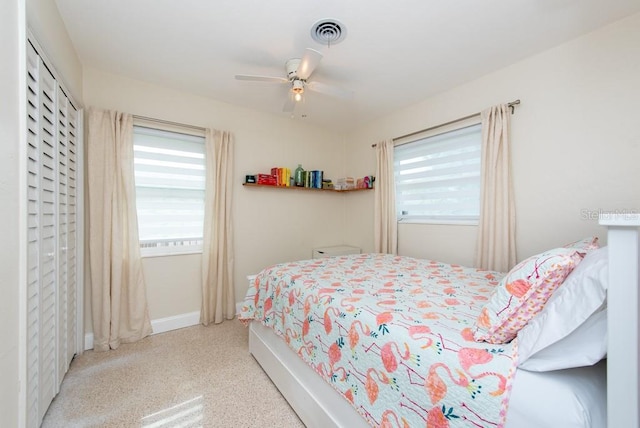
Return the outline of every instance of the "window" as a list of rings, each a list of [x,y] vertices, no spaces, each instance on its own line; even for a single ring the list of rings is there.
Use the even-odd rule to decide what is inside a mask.
[[[479,214],[480,192],[480,179],[481,125],[477,124],[455,130],[424,138],[396,146],[394,150],[394,165],[396,192],[396,205],[398,220],[406,223],[419,222],[477,224]]]
[[[202,251],[205,188],[205,170],[204,137],[138,126],[134,126],[134,162],[137,209],[141,250],[143,256],[198,252]]]

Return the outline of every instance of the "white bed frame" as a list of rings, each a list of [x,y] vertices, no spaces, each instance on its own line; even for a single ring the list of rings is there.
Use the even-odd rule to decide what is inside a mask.
[[[638,290],[640,285],[639,238],[640,214],[610,214],[602,213],[600,217],[600,224],[608,227],[609,285],[607,294],[608,306],[607,404],[607,420],[609,428],[640,427],[639,411],[640,401],[638,374],[639,354],[639,311],[640,303]]]
[[[272,330],[253,320],[250,325],[249,336],[249,350],[300,418],[307,428],[327,428],[334,427],[357,428],[370,428],[364,418],[358,414],[348,402],[306,364],[280,337],[276,336]]]
[[[609,277],[608,302],[608,330],[607,395],[607,424],[609,428],[635,428],[640,426],[638,380],[639,294],[639,238],[640,214],[601,214],[600,224],[608,227]],[[249,334],[249,350],[259,363],[307,427],[335,427],[364,428],[369,426],[347,401],[319,376],[313,376],[311,368],[268,328],[257,322],[251,322]]]

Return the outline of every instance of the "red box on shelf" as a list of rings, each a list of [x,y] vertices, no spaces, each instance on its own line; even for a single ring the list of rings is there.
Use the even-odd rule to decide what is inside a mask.
[[[257,174],[257,184],[268,185],[273,185],[273,186],[277,185],[277,179],[275,176],[267,174]]]

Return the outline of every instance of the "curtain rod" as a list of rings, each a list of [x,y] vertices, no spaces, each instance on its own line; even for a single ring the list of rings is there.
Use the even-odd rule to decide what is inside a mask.
[[[205,132],[206,128],[193,125],[185,124],[161,119],[146,117],[145,116],[133,115],[134,120],[135,119],[147,121],[168,125],[175,126],[192,129]]]
[[[475,117],[481,114],[480,112],[473,114],[453,120],[437,125],[431,127],[406,134],[392,139],[394,142],[398,140],[416,135],[443,127]],[[520,104],[521,101],[518,99],[507,104],[507,108],[511,108],[511,113],[514,114],[515,106]],[[373,148],[377,147],[377,144],[372,144],[371,147]]]

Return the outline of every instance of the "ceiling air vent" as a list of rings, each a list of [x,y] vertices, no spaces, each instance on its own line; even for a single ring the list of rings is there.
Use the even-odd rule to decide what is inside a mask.
[[[311,35],[312,39],[321,44],[329,46],[341,42],[346,36],[346,28],[340,21],[333,19],[324,19],[316,22],[311,29]]]

